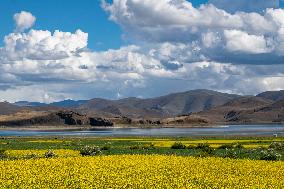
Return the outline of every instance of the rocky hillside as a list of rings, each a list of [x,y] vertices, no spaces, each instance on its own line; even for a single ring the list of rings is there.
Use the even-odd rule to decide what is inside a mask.
[[[272,100],[259,97],[241,97],[225,104],[221,106],[216,107],[209,110],[200,112],[195,115],[197,115],[216,123],[239,123],[237,124],[244,123],[279,123],[284,122],[284,105],[283,101],[272,101]]]
[[[257,97],[260,97],[268,99],[275,101],[284,100],[284,90],[280,90],[282,91],[269,91],[258,94]]]
[[[184,92],[171,94],[155,98],[146,99],[134,98],[128,98],[119,100],[93,99],[89,101],[78,107],[80,111],[91,114],[93,112],[111,116],[124,116],[132,118],[157,118],[170,117],[179,115],[184,114],[206,110],[216,106],[222,105],[240,96],[237,95],[227,94],[214,91],[206,90],[195,90]]]
[[[102,119],[104,118],[89,117],[86,115],[80,114],[76,112],[72,111],[59,111],[55,112],[51,111],[21,111],[14,114],[5,115],[1,115],[0,118],[0,126],[19,126],[42,125],[53,126],[64,125],[81,125],[88,126],[86,125],[95,126],[113,126],[113,124],[110,120]]]
[[[37,106],[35,102],[31,104],[22,101],[19,106],[12,105],[6,102],[0,103],[0,114],[3,118],[0,123],[9,125],[50,124],[87,125],[100,125],[125,124],[139,124],[143,125],[148,124],[152,125],[171,124],[203,124],[226,123],[234,123],[238,124],[247,123],[283,123],[284,91],[268,91],[255,96],[242,96],[217,92],[208,90],[195,90],[179,93],[175,93],[155,98],[143,99],[134,97],[117,100],[111,100],[96,98],[87,101],[83,100],[77,101],[70,100]],[[21,119],[17,119],[21,113]],[[29,104],[26,106],[22,105]]]
[[[7,102],[0,102],[0,115],[7,115],[15,113],[20,111],[24,109],[24,108],[11,104]]]

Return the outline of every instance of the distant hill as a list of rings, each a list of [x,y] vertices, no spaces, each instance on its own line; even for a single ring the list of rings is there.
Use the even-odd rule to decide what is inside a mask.
[[[24,107],[32,107],[41,106],[45,106],[48,104],[38,102],[34,102],[22,101],[18,101],[12,104],[15,104],[13,105]]]
[[[39,126],[50,126],[54,125],[55,126],[65,125],[80,126],[78,125],[87,126],[113,126],[113,123],[109,120],[108,120],[101,118],[97,118],[89,117],[86,115],[71,111],[61,111],[63,110],[57,111],[34,111],[30,110],[28,111],[23,111],[7,115],[0,115],[0,126],[13,126],[30,126],[34,125]]]
[[[159,97],[147,99],[133,98],[128,98],[117,100],[109,100],[96,98],[88,101],[80,106],[78,107],[82,111],[89,112],[89,114],[93,110],[97,112],[102,112],[118,116],[125,116],[134,118],[157,117],[169,117],[182,114],[187,114],[200,111],[206,110],[216,106],[222,105],[240,96],[236,95],[228,94],[209,90],[194,90],[185,92],[169,94],[169,95]]]
[[[243,96],[232,100],[227,103],[224,104],[223,107],[237,108],[240,109],[248,109],[261,107],[269,105],[273,103],[275,101],[267,99],[261,97],[249,96]]]
[[[31,107],[44,106],[48,106],[63,107],[67,107],[65,108],[72,107],[76,107],[81,105],[86,102],[88,101],[86,100],[77,100],[79,101],[69,99],[67,100],[66,100],[55,102],[49,104],[45,103],[36,102],[20,101],[13,103],[15,105],[23,107]]]
[[[57,102],[54,102],[49,104],[50,106],[63,107],[67,108],[70,107],[76,107],[81,105],[87,102],[87,100],[79,100],[77,101],[68,99],[68,100],[61,101]]]
[[[116,100],[111,100],[99,98],[95,98],[90,100],[66,100],[49,104],[22,101],[12,104],[5,102],[0,103],[0,114],[4,115],[13,114],[24,111],[43,112],[73,111],[85,115],[92,117],[97,117],[108,118],[114,121],[114,123],[130,124],[135,123],[143,124],[154,123],[170,123],[168,124],[183,123],[187,124],[196,123],[204,124],[219,123],[234,123],[238,124],[245,123],[284,123],[284,91],[268,91],[255,96],[242,96],[201,89],[177,93],[173,93],[168,95],[152,98],[144,99],[133,97]]]
[[[258,94],[257,96],[260,97],[268,99],[275,101],[284,100],[284,90],[280,90],[282,91],[269,91]]]
[[[24,109],[24,108],[11,104],[7,102],[0,102],[0,115],[6,115],[15,113]]]
[[[274,101],[260,97],[240,97],[229,102],[221,106],[218,106],[206,111],[199,112],[197,115],[212,122],[218,123],[236,123],[240,124],[245,123],[279,123],[284,122],[284,103],[281,101]]]

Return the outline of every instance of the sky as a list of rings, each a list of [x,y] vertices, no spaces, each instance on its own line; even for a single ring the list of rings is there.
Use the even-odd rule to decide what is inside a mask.
[[[29,0],[0,0],[0,100],[12,102],[23,100],[43,102],[47,103],[67,99],[89,99],[97,97],[115,99],[133,96],[144,98],[154,97],[170,93],[198,89],[208,89],[223,92],[247,95],[252,95],[269,90],[284,90],[284,15],[283,2],[276,0],[196,0],[191,1],[181,0],[115,0],[111,1],[89,0],[51,0],[47,1]]]

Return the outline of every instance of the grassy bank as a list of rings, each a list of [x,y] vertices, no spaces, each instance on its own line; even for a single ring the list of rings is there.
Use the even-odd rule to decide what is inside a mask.
[[[272,144],[284,144],[284,138],[267,138],[269,137],[257,138],[252,137],[246,138],[240,138],[236,137],[228,138],[191,138],[159,137],[154,138],[148,137],[135,137],[127,138],[101,137],[97,138],[91,137],[42,137],[38,138],[30,137],[26,138],[22,137],[9,137],[0,139],[0,149],[2,154],[2,158],[15,159],[20,158],[43,157],[43,154],[49,150],[54,150],[56,155],[56,150],[71,150],[80,156],[80,151],[86,147],[92,148],[96,148],[100,150],[100,155],[138,154],[153,154],[176,155],[202,157],[226,157],[238,159],[262,159],[270,155],[279,155],[279,160],[284,160],[284,149],[278,147]]]

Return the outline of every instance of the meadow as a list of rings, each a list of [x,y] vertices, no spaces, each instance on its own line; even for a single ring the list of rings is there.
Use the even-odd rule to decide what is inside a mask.
[[[85,147],[95,147],[100,149],[100,154],[103,155],[138,154],[150,154],[173,155],[177,155],[201,157],[213,156],[216,157],[229,157],[239,159],[254,159],[256,160],[261,159],[262,152],[270,151],[270,145],[274,143],[284,144],[284,138],[267,138],[269,137],[259,138],[252,137],[248,138],[239,138],[235,137],[225,138],[196,138],[174,137],[137,137],[133,138],[97,137],[41,137],[37,138],[33,137],[28,138],[22,137],[0,138],[0,154],[7,159],[14,159],[26,157],[27,159],[32,154],[40,153],[39,157],[42,157],[47,150],[73,150],[77,153]],[[274,152],[280,155],[279,159],[284,161],[284,151],[273,148]],[[177,143],[183,145],[176,148],[172,146]],[[19,157],[14,152],[21,153]]]
[[[284,160],[284,152],[283,148],[284,138],[257,138],[253,137],[247,138],[186,138],[164,137],[150,138],[152,137],[116,138],[112,137],[106,138],[79,137],[75,138],[69,137],[44,137],[40,138],[9,137],[0,139],[0,188],[284,188]]]

